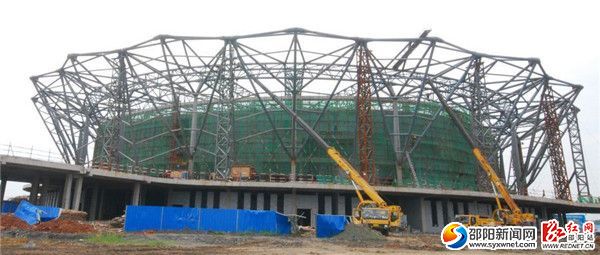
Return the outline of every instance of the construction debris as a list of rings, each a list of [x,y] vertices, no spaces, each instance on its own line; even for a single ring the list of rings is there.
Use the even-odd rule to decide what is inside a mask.
[[[121,215],[123,216],[115,217],[110,221],[110,226],[114,228],[120,228],[124,227],[125,217],[125,215]]]

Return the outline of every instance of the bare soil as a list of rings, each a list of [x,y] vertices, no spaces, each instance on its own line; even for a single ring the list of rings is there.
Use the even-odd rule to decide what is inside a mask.
[[[319,239],[313,235],[285,236],[276,236],[252,234],[194,233],[167,233],[150,231],[138,233],[123,233],[121,228],[112,228],[109,221],[88,222],[59,219],[31,226],[10,214],[0,216],[0,254],[55,254],[59,255],[78,254],[166,254],[170,255],[185,254],[242,254],[246,255],[259,254],[458,254],[445,249],[440,242],[439,235],[394,233],[386,237],[375,231],[350,224],[346,231],[333,238]],[[461,250],[461,254],[525,254],[529,255],[540,254],[565,254],[560,252],[544,252],[538,249],[534,251],[487,251]],[[600,238],[597,238],[597,250],[588,254],[599,254]],[[581,254],[581,252],[573,252],[570,254]]]
[[[438,235],[418,234],[394,234],[381,240],[372,242],[360,242],[330,239],[318,239],[314,237],[271,236],[257,235],[241,235],[210,233],[154,233],[150,232],[130,234],[118,233],[127,242],[119,244],[99,244],[88,241],[97,234],[73,234],[55,233],[26,230],[0,231],[0,254],[103,254],[167,254],[171,255],[182,254],[242,254],[246,255],[255,254],[458,254],[444,249],[440,243]],[[562,254],[539,251],[484,251],[462,250],[460,254]]]

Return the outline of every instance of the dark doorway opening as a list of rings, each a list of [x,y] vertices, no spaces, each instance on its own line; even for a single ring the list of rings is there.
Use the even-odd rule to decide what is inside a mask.
[[[297,222],[299,226],[311,226],[311,209],[297,209],[297,215],[302,216],[304,217],[298,217],[298,222]]]
[[[147,188],[147,189],[144,196],[144,205],[159,206],[165,206],[167,203],[168,197],[167,195],[168,193],[166,189],[156,188]]]

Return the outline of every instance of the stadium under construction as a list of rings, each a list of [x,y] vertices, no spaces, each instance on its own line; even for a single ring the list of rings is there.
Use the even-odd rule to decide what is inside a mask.
[[[583,87],[557,79],[546,73],[538,59],[494,55],[467,50],[424,32],[418,38],[357,38],[293,28],[279,31],[227,37],[158,36],[150,40],[118,50],[69,55],[59,70],[31,77],[37,93],[32,99],[62,157],[62,163],[38,160],[0,152],[3,195],[7,180],[29,182],[32,202],[87,211],[90,219],[107,219],[122,215],[126,205],[162,205],[190,207],[276,210],[285,214],[301,215],[300,225],[315,225],[314,214],[350,214],[357,201],[353,184],[298,122],[307,123],[327,143],[341,152],[388,201],[401,206],[411,229],[424,232],[438,231],[457,214],[471,213],[490,214],[495,206],[493,187],[471,153],[471,148],[443,108],[430,86],[440,91],[524,210],[542,219],[571,212],[600,212],[600,202],[590,194],[577,117],[576,99]],[[530,188],[544,171],[552,175],[552,190],[542,195],[530,193]]]

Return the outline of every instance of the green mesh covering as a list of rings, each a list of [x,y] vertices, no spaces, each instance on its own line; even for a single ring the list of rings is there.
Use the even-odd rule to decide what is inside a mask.
[[[412,126],[412,134],[421,134],[430,123],[431,126],[411,155],[420,186],[442,188],[476,190],[476,162],[473,157],[469,146],[447,115],[443,113],[431,123],[430,119],[440,106],[435,103],[420,103],[416,119],[412,115],[415,111],[415,103],[399,103],[400,129],[403,144],[415,141],[416,136],[406,136]],[[259,173],[271,173],[290,174],[290,158],[284,149],[291,150],[292,118],[271,101],[263,101],[285,147],[281,145],[259,101],[236,102],[234,115],[235,163],[253,165]],[[138,113],[130,117],[130,125],[124,125],[123,136],[128,140],[138,144],[134,150],[130,144],[121,142],[122,150],[127,157],[120,160],[123,165],[133,165],[132,161],[140,160],[139,166],[158,169],[167,169],[169,164],[168,159],[172,136],[169,132],[172,118],[166,109],[162,116],[152,111]],[[356,119],[354,102],[350,100],[336,100],[330,102],[315,129],[327,143],[335,147],[352,162],[356,163],[355,151]],[[391,138],[388,132],[392,131],[391,105],[382,105],[386,117],[385,128],[379,104],[373,103],[375,161],[378,177],[392,180],[395,185],[415,185],[407,164],[402,165],[403,177],[401,181],[396,180],[395,156]],[[348,183],[323,150],[297,126],[297,175],[309,174],[316,176],[317,182],[334,183]],[[215,152],[217,116],[213,114],[204,120],[205,104],[198,109],[198,128],[204,127],[199,143],[199,149],[194,160],[194,170],[200,175],[214,170],[215,156],[209,152]],[[314,125],[326,102],[322,100],[299,100],[296,107],[299,114],[307,123]],[[182,129],[178,138],[185,147],[189,144],[192,109],[183,109],[180,119]],[[101,126],[94,152],[95,162],[107,155],[100,149],[104,143]],[[467,114],[460,113],[468,128],[470,121]],[[219,105],[213,105],[211,112],[217,114],[220,110]],[[289,106],[291,101],[285,101]],[[160,155],[150,159],[154,155]]]

